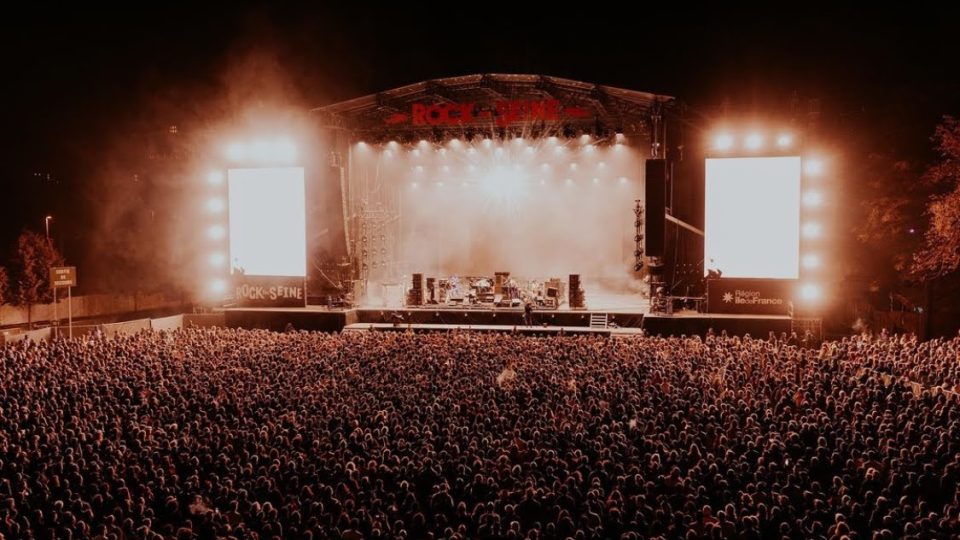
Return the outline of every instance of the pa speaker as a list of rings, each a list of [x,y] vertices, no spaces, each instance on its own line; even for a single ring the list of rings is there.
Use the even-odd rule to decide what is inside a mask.
[[[665,159],[650,159],[645,162],[646,168],[645,173],[645,254],[650,257],[663,257],[665,248],[665,217],[666,199],[667,165]]]

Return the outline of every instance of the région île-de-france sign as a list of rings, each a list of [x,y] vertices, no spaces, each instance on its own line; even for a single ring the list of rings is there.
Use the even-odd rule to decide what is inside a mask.
[[[535,121],[558,121],[566,119],[582,119],[591,115],[590,111],[581,107],[563,106],[559,100],[548,99],[544,100],[507,100],[494,102],[492,106],[473,103],[439,103],[435,104],[413,103],[410,112],[401,112],[393,114],[386,118],[386,124],[393,125],[408,123],[414,126],[461,126],[479,123],[489,123],[492,119],[498,127],[505,127],[519,123]]]

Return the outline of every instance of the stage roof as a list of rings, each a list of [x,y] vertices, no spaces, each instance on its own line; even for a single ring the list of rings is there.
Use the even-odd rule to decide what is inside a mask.
[[[478,74],[429,80],[313,109],[323,126],[361,132],[391,133],[430,130],[450,131],[497,127],[497,106],[506,102],[544,102],[552,99],[560,103],[561,112],[570,111],[551,121],[538,120],[530,123],[559,125],[582,129],[606,129],[629,132],[649,132],[651,117],[675,102],[674,97],[589,83],[551,76],[522,74]],[[414,105],[454,104],[476,104],[478,110],[494,110],[488,117],[481,113],[467,125],[427,125],[408,121]]]

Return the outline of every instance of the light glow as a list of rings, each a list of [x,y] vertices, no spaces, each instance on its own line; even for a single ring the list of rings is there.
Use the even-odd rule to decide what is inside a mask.
[[[206,208],[208,212],[215,213],[220,213],[224,211],[225,206],[223,198],[218,197],[212,197],[207,200],[206,204]]]
[[[820,175],[823,171],[824,167],[823,161],[819,159],[813,158],[812,159],[806,160],[804,166],[804,172],[809,175],[814,176]]]
[[[216,279],[210,282],[210,289],[211,293],[217,295],[221,295],[225,293],[227,289],[227,282],[223,279]]]
[[[212,185],[219,185],[223,183],[224,177],[222,171],[216,170],[208,172],[206,179],[208,183]]]
[[[209,239],[214,240],[218,240],[222,239],[225,235],[225,230],[223,226],[219,225],[213,225],[207,229],[207,235]]]
[[[821,287],[819,285],[811,283],[804,283],[800,289],[800,295],[801,299],[807,302],[814,302],[820,300],[822,293]]]
[[[819,268],[820,264],[820,257],[816,254],[807,254],[803,256],[802,261],[803,267],[806,269],[814,269]]]
[[[803,202],[806,206],[811,207],[816,207],[820,206],[823,202],[823,196],[819,191],[815,191],[811,190],[804,193],[803,196]]]
[[[734,143],[733,136],[728,133],[721,133],[715,137],[714,142],[714,149],[722,151],[729,150],[733,147]]]
[[[822,233],[822,227],[819,223],[815,222],[804,223],[802,230],[804,237],[810,239],[819,238]]]

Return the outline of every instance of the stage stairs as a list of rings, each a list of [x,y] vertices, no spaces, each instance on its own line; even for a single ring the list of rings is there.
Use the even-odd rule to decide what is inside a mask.
[[[590,314],[590,328],[599,329],[604,329],[608,328],[608,313],[597,313],[595,312]]]

